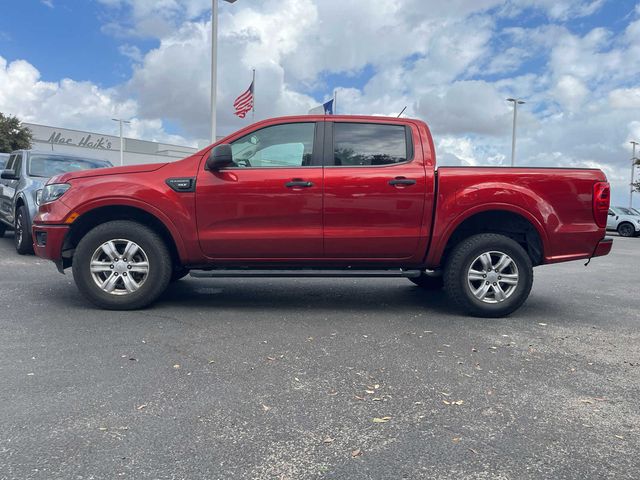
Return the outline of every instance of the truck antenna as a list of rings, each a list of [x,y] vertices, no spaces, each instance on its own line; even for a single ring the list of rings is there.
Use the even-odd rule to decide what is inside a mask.
[[[406,109],[407,107],[406,105],[398,115],[397,118],[400,118]]]

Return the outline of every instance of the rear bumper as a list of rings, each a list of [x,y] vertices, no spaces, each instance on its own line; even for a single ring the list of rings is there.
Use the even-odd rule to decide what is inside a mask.
[[[608,255],[612,249],[613,241],[612,237],[606,237],[599,241],[594,250],[592,257],[596,257]]]
[[[69,226],[53,225],[41,225],[35,224],[32,228],[34,253],[38,256],[42,258],[54,261],[59,271],[63,271],[62,265],[63,261],[62,252],[65,239],[69,230]]]

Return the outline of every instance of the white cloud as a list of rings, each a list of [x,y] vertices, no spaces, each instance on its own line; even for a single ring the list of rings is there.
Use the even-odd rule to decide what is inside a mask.
[[[115,129],[112,118],[133,118],[131,132],[146,138],[185,144],[187,140],[182,137],[165,133],[160,118],[138,119],[138,103],[130,98],[121,98],[115,89],[102,89],[89,82],[79,82],[69,79],[64,79],[58,82],[46,82],[41,80],[39,71],[27,61],[20,60],[9,63],[0,55],[0,111],[18,116],[22,121],[54,125],[107,133]]]
[[[635,88],[629,88],[615,89],[609,93],[609,99],[611,107],[615,109],[640,109],[640,86]]]
[[[585,85],[580,79],[570,75],[563,75],[558,80],[553,90],[553,94],[556,99],[564,108],[570,112],[578,110],[583,104],[589,93],[589,91]]]

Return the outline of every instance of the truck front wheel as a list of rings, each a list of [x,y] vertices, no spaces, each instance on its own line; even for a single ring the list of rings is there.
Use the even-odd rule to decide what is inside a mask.
[[[533,278],[532,262],[525,250],[515,241],[505,236],[497,234],[479,234],[468,238],[457,245],[450,254],[444,270],[444,281],[445,289],[450,298],[469,314],[481,317],[500,317],[508,315],[518,309],[528,297],[532,286]]]
[[[112,310],[125,310],[142,308],[152,303],[164,292],[170,281],[172,274],[172,262],[168,248],[160,236],[144,225],[130,221],[111,221],[95,227],[82,238],[75,251],[73,261],[73,274],[75,282],[80,291],[92,302],[99,307]]]

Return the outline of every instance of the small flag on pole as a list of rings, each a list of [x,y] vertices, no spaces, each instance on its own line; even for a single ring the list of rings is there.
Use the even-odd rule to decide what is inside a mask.
[[[313,115],[333,115],[333,109],[334,99],[331,99],[320,106],[313,108],[309,110],[308,114]]]
[[[249,111],[251,111],[254,105],[254,84],[253,80],[249,87],[246,91],[236,98],[233,105],[235,109],[234,114],[243,119]]]

